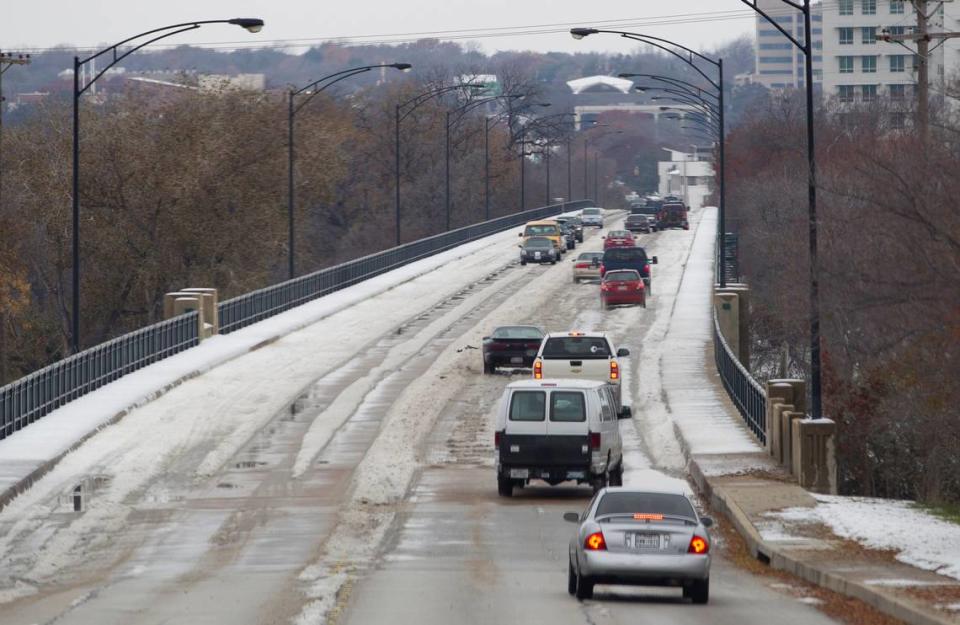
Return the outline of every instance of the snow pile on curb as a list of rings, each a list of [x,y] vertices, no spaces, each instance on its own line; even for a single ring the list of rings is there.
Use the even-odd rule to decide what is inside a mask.
[[[931,571],[960,580],[960,526],[937,518],[917,508],[913,502],[868,498],[814,495],[818,502],[815,508],[791,508],[774,515],[786,521],[803,522],[819,522],[828,526],[838,536],[855,541],[870,549],[897,551],[897,560],[921,569]]]

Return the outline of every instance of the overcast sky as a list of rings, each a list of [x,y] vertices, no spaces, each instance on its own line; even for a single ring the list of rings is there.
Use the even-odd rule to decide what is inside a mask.
[[[485,52],[508,49],[528,49],[538,51],[630,51],[633,46],[611,35],[590,37],[578,43],[562,32],[519,34],[511,31],[563,31],[571,25],[602,25],[611,29],[631,30],[675,40],[692,48],[708,48],[754,30],[750,10],[737,0],[490,0],[162,0],[5,0],[0,20],[0,50],[49,47],[64,44],[88,47],[118,41],[152,28],[192,20],[255,16],[264,19],[267,27],[255,36],[232,26],[208,25],[199,31],[171,38],[168,43],[200,43],[259,42],[276,46],[289,45],[291,39],[308,44],[327,39],[357,37],[354,41],[393,41],[417,38],[419,33],[435,33],[440,39],[475,40]]]

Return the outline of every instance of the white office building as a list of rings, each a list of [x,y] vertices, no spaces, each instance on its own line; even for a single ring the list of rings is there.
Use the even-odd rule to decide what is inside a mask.
[[[802,50],[798,48],[764,17],[758,14],[756,18],[756,73],[749,77],[749,82],[762,84],[770,89],[804,88],[805,80],[805,57]],[[758,7],[774,20],[781,28],[790,33],[800,43],[804,43],[804,18],[801,12],[787,5],[781,0],[758,0]],[[821,79],[822,59],[823,16],[821,3],[815,3],[813,7],[811,28],[814,53],[813,69],[815,86],[819,84]]]
[[[681,197],[691,209],[697,209],[703,206],[711,194],[715,175],[712,160],[711,148],[700,149],[695,147],[696,152],[688,152],[664,148],[669,155],[669,160],[659,161],[658,166],[659,185],[658,192],[660,196],[675,195]]]
[[[895,101],[913,99],[916,80],[914,43],[908,41],[902,44],[877,41],[876,37],[886,30],[895,35],[911,34],[915,29],[917,18],[911,2],[903,0],[832,0],[825,3],[823,17],[824,30],[823,41],[823,89],[826,97],[834,97],[845,103],[866,102],[885,96]],[[956,41],[934,48],[939,43],[935,40],[931,44],[932,51],[929,62],[929,75],[931,84],[941,84],[944,78],[955,73],[960,65],[960,55]],[[940,4],[928,27],[931,32],[960,30],[960,3],[951,1]],[[930,10],[936,8],[937,3],[930,2]]]

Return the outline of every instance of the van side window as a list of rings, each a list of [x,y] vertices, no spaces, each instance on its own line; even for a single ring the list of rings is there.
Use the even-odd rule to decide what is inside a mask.
[[[597,390],[601,408],[601,421],[608,421],[615,420],[615,417],[613,409],[609,399],[608,392],[609,392],[607,388],[601,388]]]
[[[545,421],[546,395],[545,391],[515,391],[511,398],[509,417],[511,421]]]
[[[550,420],[553,422],[582,422],[586,421],[585,399],[583,393],[574,391],[555,391],[551,393],[550,408]]]

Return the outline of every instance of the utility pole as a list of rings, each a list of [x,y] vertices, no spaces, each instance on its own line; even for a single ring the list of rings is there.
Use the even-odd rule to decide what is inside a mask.
[[[23,54],[5,53],[0,50],[0,210],[2,210],[2,168],[3,164],[2,153],[3,125],[3,112],[5,99],[3,95],[2,84],[2,76],[8,69],[14,65],[27,65],[31,62],[29,54]]]
[[[945,43],[948,39],[960,38],[960,32],[930,32],[930,20],[933,16],[942,6],[943,2],[929,2],[929,0],[909,0],[916,13],[916,28],[913,34],[894,35],[885,30],[875,38],[880,41],[897,43],[906,47],[904,42],[915,42],[917,46],[917,82],[916,86],[917,106],[916,124],[921,140],[926,141],[929,129],[929,60],[931,52]],[[930,45],[933,40],[940,42],[931,49]],[[932,3],[933,9],[929,10]]]

